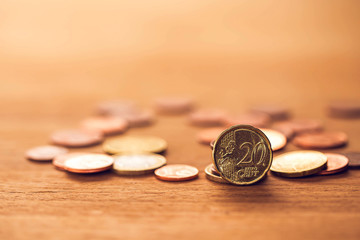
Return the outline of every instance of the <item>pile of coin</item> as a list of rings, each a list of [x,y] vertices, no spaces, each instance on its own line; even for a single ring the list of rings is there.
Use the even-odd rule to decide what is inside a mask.
[[[50,140],[53,145],[47,145],[35,147],[26,152],[26,158],[35,161],[51,161],[56,169],[79,174],[89,174],[107,171],[111,169],[115,173],[122,176],[132,176],[144,174],[154,174],[159,180],[168,181],[183,181],[195,179],[200,174],[197,168],[188,165],[178,164],[166,165],[167,159],[162,155],[168,148],[167,142],[163,138],[152,136],[138,136],[128,135],[120,136],[132,128],[149,126],[155,122],[155,112],[159,114],[188,114],[189,125],[205,128],[200,131],[197,136],[198,143],[210,145],[214,162],[205,168],[205,175],[209,180],[221,183],[229,183],[237,185],[247,185],[255,183],[264,178],[269,170],[277,176],[286,177],[302,177],[312,175],[327,175],[341,172],[346,170],[348,166],[355,167],[360,167],[360,153],[323,153],[318,150],[342,147],[347,144],[348,138],[345,133],[337,131],[325,131],[321,121],[314,119],[292,119],[288,108],[277,105],[270,105],[254,106],[247,112],[239,114],[229,114],[221,109],[196,109],[193,98],[166,97],[155,100],[154,105],[155,111],[139,109],[133,101],[123,100],[113,100],[100,103],[96,109],[97,116],[89,117],[80,122],[78,128],[72,129],[59,130],[51,134]],[[329,106],[330,116],[345,117],[358,117],[359,105],[334,103]],[[103,153],[68,151],[70,149],[94,146],[102,143]],[[273,152],[283,150],[289,142],[304,150],[289,152],[273,157]]]

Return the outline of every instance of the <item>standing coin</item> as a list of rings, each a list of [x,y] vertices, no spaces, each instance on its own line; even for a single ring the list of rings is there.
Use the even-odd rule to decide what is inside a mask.
[[[305,133],[297,136],[293,139],[293,143],[297,146],[302,148],[313,149],[322,149],[340,147],[346,144],[348,140],[348,138],[346,134],[342,132],[314,132],[312,133]]]
[[[94,145],[102,142],[104,138],[104,137],[102,133],[98,131],[94,131],[79,129],[71,129],[67,130],[62,130],[54,132],[51,136],[51,140],[54,144],[69,147],[84,147]]]
[[[158,179],[166,181],[182,181],[191,180],[197,178],[199,172],[197,168],[188,165],[178,164],[175,164],[171,165],[167,165],[156,170],[155,171],[155,175]]]
[[[95,173],[105,171],[111,168],[114,161],[113,157],[103,154],[83,154],[85,155],[74,156],[70,158],[65,161],[64,166],[65,170],[76,173]]]
[[[90,130],[99,131],[106,135],[116,134],[125,132],[127,130],[128,126],[128,121],[122,118],[116,117],[93,117],[83,120],[81,124],[82,128]]]
[[[267,137],[269,140],[271,144],[272,150],[275,151],[282,149],[286,145],[287,141],[286,136],[281,133],[275,130],[269,129],[260,129]]]
[[[270,143],[265,134],[258,129],[248,125],[237,125],[225,130],[219,137],[215,143],[213,151],[213,157],[216,168],[219,172],[222,178],[236,185],[248,185],[256,182],[262,179],[268,171],[271,165],[273,156]]]
[[[113,170],[120,175],[138,175],[150,173],[156,169],[166,164],[166,159],[162,155],[154,154],[131,154],[127,155],[118,155],[114,156],[115,161],[113,166]]]
[[[33,148],[32,148],[27,151],[26,150],[25,156],[27,159],[35,161],[50,161],[54,159],[57,156],[67,153],[69,151],[65,148],[56,146],[46,145],[44,146],[40,146]]]
[[[209,164],[205,169],[206,178],[210,180],[211,181],[217,182],[220,183],[229,183],[229,182],[221,178],[220,175],[217,175],[213,173],[213,166],[214,168],[213,164]]]
[[[52,162],[52,163],[57,169],[61,170],[65,170],[65,166],[64,165],[67,160],[73,157],[87,154],[88,153],[73,152],[72,153],[68,153],[59,155],[54,158]]]
[[[210,129],[205,129],[199,132],[197,136],[197,138],[198,142],[204,144],[208,145],[209,144],[213,141],[217,139],[220,134],[226,129],[223,128],[208,128]]]
[[[345,155],[349,160],[349,167],[356,168],[360,168],[360,152],[346,152],[348,153],[343,153],[343,155]]]
[[[329,153],[325,153],[325,154],[327,157],[327,164],[326,168],[318,173],[318,175],[326,175],[338,173],[346,170],[348,166],[349,162],[349,160],[346,156],[339,154]]]
[[[284,177],[301,177],[311,175],[317,173],[323,169],[326,165],[327,161],[327,156],[320,152],[316,151],[295,151],[282,154],[274,158],[272,165],[270,170],[275,174]]]
[[[164,139],[156,137],[148,136],[125,136],[121,137],[118,137],[110,139],[104,142],[103,146],[103,150],[108,153],[111,154],[138,153],[157,153],[165,151],[167,147],[167,143]]]

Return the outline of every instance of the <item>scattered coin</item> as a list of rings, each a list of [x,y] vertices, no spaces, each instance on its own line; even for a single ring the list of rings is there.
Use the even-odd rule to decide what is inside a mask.
[[[35,161],[49,161],[53,160],[56,156],[67,153],[69,151],[65,148],[56,146],[47,145],[43,145],[45,146],[40,146],[32,148],[27,151],[26,150],[25,156],[27,159]]]
[[[155,119],[154,113],[150,111],[144,110],[137,110],[139,111],[135,111],[120,115],[118,115],[126,119],[129,123],[130,127],[141,127],[148,126],[154,123]]]
[[[51,140],[54,144],[69,147],[84,147],[94,145],[102,142],[104,138],[104,137],[102,133],[98,131],[94,131],[79,129],[70,129],[66,130],[62,130],[54,132],[51,136]]]
[[[274,174],[284,177],[301,177],[311,175],[319,172],[326,167],[327,160],[327,156],[320,152],[316,151],[293,151],[286,153],[282,154],[274,158],[272,165],[270,169]]]
[[[210,126],[222,126],[226,116],[225,112],[217,109],[204,109],[202,110],[198,110],[191,113],[190,112],[189,119],[190,123],[194,125],[207,127]]]
[[[315,132],[311,133],[304,133],[297,136],[293,139],[293,143],[297,146],[302,148],[313,149],[323,149],[339,147],[343,146],[347,143],[348,139],[347,135],[345,133],[341,132]]]
[[[105,101],[98,104],[97,109],[97,113],[101,115],[116,116],[117,116],[131,112],[138,110],[134,102],[127,100],[108,100],[110,101]]]
[[[65,161],[64,166],[65,170],[76,173],[95,173],[105,171],[111,168],[113,164],[114,160],[113,157],[103,154],[86,154],[82,155],[76,156],[70,158]]]
[[[248,185],[256,182],[262,179],[268,171],[272,162],[272,152],[270,143],[265,134],[258,129],[248,125],[237,125],[225,130],[216,141],[213,151],[213,157],[216,168],[219,172],[222,178],[236,185]]]
[[[209,144],[213,141],[217,139],[217,137],[226,129],[222,128],[208,128],[210,129],[205,129],[199,132],[197,136],[197,139],[200,143],[208,145]]]
[[[166,159],[162,155],[154,154],[129,154],[127,155],[118,155],[114,156],[115,161],[113,166],[113,170],[120,175],[139,175],[143,174],[152,173],[156,169],[166,164]]]
[[[157,111],[158,112],[168,114],[179,114],[188,112],[193,109],[194,103],[194,102],[192,98],[188,98],[184,97],[180,98],[180,97],[169,97],[165,98],[160,98],[156,99],[155,103],[155,107]]]
[[[67,160],[73,157],[87,154],[88,153],[73,152],[71,153],[67,153],[56,156],[53,160],[52,163],[57,169],[61,170],[65,170],[65,166],[64,165]]]
[[[110,139],[105,141],[103,145],[103,150],[110,154],[116,154],[137,153],[157,153],[165,151],[167,147],[167,143],[164,139],[156,137],[148,136],[121,136],[123,137],[118,137]]]
[[[328,109],[331,116],[338,117],[350,117],[348,118],[355,117],[360,117],[360,101],[338,101],[329,104]]]
[[[205,169],[206,178],[210,180],[211,181],[213,181],[219,183],[227,183],[225,184],[230,183],[228,182],[222,178],[218,175],[214,174],[212,170],[213,166],[213,164],[209,164]]]
[[[81,124],[82,128],[89,130],[99,131],[106,135],[116,134],[125,132],[127,130],[128,126],[128,121],[122,118],[116,117],[93,117],[83,120]]]
[[[269,140],[270,141],[272,150],[275,151],[279,150],[285,147],[287,142],[285,135],[275,130],[270,129],[266,129],[262,128],[263,129],[260,129],[267,137]]]
[[[313,119],[293,119],[295,120],[291,120],[279,122],[275,125],[277,125],[277,127],[289,128],[293,130],[295,134],[298,134],[306,132],[312,132],[321,130],[323,127],[322,123],[320,121]]]
[[[340,154],[330,153],[325,153],[325,154],[327,158],[327,163],[326,168],[319,172],[318,175],[328,175],[337,173],[345,171],[347,168],[349,163],[349,159],[345,156]]]
[[[197,178],[199,172],[197,168],[188,165],[178,164],[173,164],[171,165],[167,165],[155,170],[155,175],[158,179],[166,181],[182,181],[191,180]]]
[[[273,129],[280,132],[285,135],[288,140],[292,138],[295,134],[295,132],[293,128],[292,127],[285,124],[285,125],[280,123],[280,125],[277,123],[276,123],[272,126],[272,130]]]
[[[250,109],[252,112],[259,113],[264,113],[270,116],[272,120],[283,120],[288,118],[290,114],[289,111],[290,113],[289,109],[283,106],[279,105],[271,105],[267,104],[265,105],[261,105],[255,106]]]
[[[271,120],[269,116],[269,115],[262,113],[246,113],[241,115],[226,117],[225,120],[225,125],[230,127],[230,126],[242,124],[245,125],[250,125],[256,127],[264,127],[268,126]]]
[[[358,168],[360,167],[360,152],[346,152],[348,153],[343,153],[343,155],[345,155],[349,160],[349,167]]]

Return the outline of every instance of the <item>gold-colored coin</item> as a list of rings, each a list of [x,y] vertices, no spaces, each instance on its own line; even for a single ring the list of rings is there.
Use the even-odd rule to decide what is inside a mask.
[[[209,164],[205,169],[206,178],[210,180],[211,181],[213,181],[219,183],[229,183],[229,182],[225,180],[219,176],[218,176],[214,174],[213,174],[211,169],[212,169],[213,164]]]
[[[262,179],[266,174],[270,168],[272,161],[273,155],[270,142],[264,133],[258,129],[248,125],[236,125],[222,132],[216,141],[213,150],[213,157],[214,163],[222,178],[233,184],[240,185],[247,185],[252,184]]]
[[[292,151],[278,156],[274,158],[271,168],[271,170],[274,174],[285,177],[301,177],[311,175],[316,173],[320,171],[325,167],[327,163],[327,159],[326,155],[320,152],[316,151]]]
[[[115,155],[114,158],[113,171],[120,175],[131,175],[129,176],[140,175],[149,173],[153,173],[155,169],[159,168],[166,164],[166,159],[164,156],[157,154],[147,154],[149,153],[141,154],[136,153],[134,154]]]
[[[111,154],[138,153],[157,153],[165,151],[167,147],[167,143],[164,139],[156,137],[148,136],[121,136],[123,137],[118,137],[110,139],[104,142],[103,146],[103,150],[108,153]]]

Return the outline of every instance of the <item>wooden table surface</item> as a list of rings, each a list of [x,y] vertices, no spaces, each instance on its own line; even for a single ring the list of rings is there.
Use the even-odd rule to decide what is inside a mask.
[[[159,116],[152,127],[130,129],[126,135],[152,135],[162,137],[168,141],[169,147],[166,156],[169,164],[176,163],[189,164],[201,169],[198,180],[176,183],[159,181],[152,175],[137,177],[121,177],[111,172],[89,175],[71,174],[56,170],[51,164],[31,162],[24,158],[24,152],[31,147],[48,143],[50,133],[55,130],[76,127],[83,118],[93,114],[95,104],[102,100],[118,98],[135,100],[142,107],[151,109],[153,99],[159,96],[189,95],[195,97],[198,107],[214,107],[241,113],[254,104],[269,103],[281,103],[291,108],[293,117],[323,119],[326,129],[345,131],[350,138],[347,147],[330,151],[360,151],[360,119],[334,119],[327,116],[325,109],[328,102],[335,99],[360,99],[359,1],[334,2],[322,1],[280,1],[276,4],[271,1],[215,1],[181,1],[169,5],[167,1],[143,2],[140,9],[130,1],[95,1],[91,4],[40,1],[38,5],[22,0],[20,5],[10,1],[0,2],[0,101],[0,239],[260,239],[360,239],[360,170],[350,170],[341,174],[293,179],[279,178],[269,173],[265,180],[252,186],[242,187],[214,183],[205,178],[204,169],[211,161],[210,148],[196,142],[195,136],[201,129],[187,124],[186,116]],[[101,145],[80,151],[102,152]],[[281,153],[298,149],[290,143]]]

